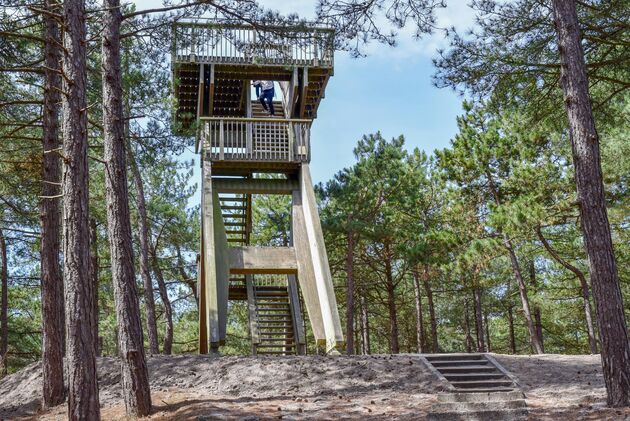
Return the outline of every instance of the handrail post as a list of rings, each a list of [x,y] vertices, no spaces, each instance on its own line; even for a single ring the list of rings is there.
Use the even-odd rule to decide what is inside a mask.
[[[288,160],[289,162],[293,162],[295,138],[294,125],[291,121],[288,124],[288,137],[289,135],[288,144]]]
[[[219,123],[220,124],[219,131],[219,158],[222,162],[224,159],[224,121],[222,118]]]

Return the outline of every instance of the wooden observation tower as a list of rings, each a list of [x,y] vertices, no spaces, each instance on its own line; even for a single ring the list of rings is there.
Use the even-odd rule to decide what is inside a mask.
[[[343,336],[309,168],[311,153],[310,129],[333,69],[332,30],[318,27],[255,28],[251,26],[219,24],[213,21],[175,23],[172,57],[172,66],[176,101],[175,130],[182,135],[195,135],[202,164],[202,229],[199,265],[199,347],[201,354],[217,350],[225,341],[229,300],[247,300],[253,354],[304,354],[306,341],[302,305],[305,309],[318,347],[330,351],[343,345]],[[260,247],[251,245],[253,195],[287,195],[291,197],[290,243],[285,247]],[[265,115],[262,105],[251,96],[251,80],[274,80],[278,87],[275,117]]]

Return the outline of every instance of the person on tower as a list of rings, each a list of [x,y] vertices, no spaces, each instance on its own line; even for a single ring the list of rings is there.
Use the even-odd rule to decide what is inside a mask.
[[[261,81],[262,93],[260,98],[262,103],[266,110],[268,110],[271,116],[275,116],[273,102],[274,95],[275,97],[274,82],[272,81]]]
[[[262,91],[262,85],[263,81],[259,80],[255,80],[251,83],[255,88],[256,93],[256,97],[260,102],[262,105],[265,111],[268,111],[268,109],[262,96],[261,97]]]

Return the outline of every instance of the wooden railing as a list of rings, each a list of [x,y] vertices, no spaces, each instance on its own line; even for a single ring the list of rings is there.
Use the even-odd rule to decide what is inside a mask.
[[[212,160],[229,161],[263,161],[286,162],[310,162],[310,130],[311,120],[305,119],[232,118],[225,117],[202,117],[200,121],[200,138],[203,152],[209,155]]]
[[[246,25],[228,25],[216,23],[215,21],[198,19],[190,22],[177,22],[173,26],[172,62],[197,62],[227,64],[285,65],[333,67],[334,56],[333,39],[334,32],[330,28],[300,26],[292,28],[284,27],[274,27],[256,28]]]

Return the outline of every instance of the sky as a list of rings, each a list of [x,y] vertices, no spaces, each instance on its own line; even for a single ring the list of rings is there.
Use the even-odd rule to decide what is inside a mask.
[[[334,74],[327,86],[325,96],[320,105],[317,118],[313,123],[311,136],[312,148],[311,169],[314,183],[325,182],[341,169],[354,163],[353,149],[363,135],[380,131],[386,139],[404,135],[408,149],[419,148],[429,152],[446,147],[456,132],[456,117],[462,112],[461,103],[463,99],[450,89],[439,89],[433,86],[431,80],[434,69],[431,59],[436,55],[437,48],[447,46],[440,32],[417,41],[411,36],[412,27],[400,33],[398,46],[393,48],[385,45],[372,44],[366,49],[367,57],[352,58],[345,52],[336,52]],[[440,28],[454,26],[459,30],[465,30],[472,26],[474,16],[466,0],[449,0],[447,9],[439,11],[437,24]],[[283,13],[296,13],[308,19],[314,16],[315,0],[260,0],[259,4]],[[136,0],[138,10],[160,6],[160,0]]]

